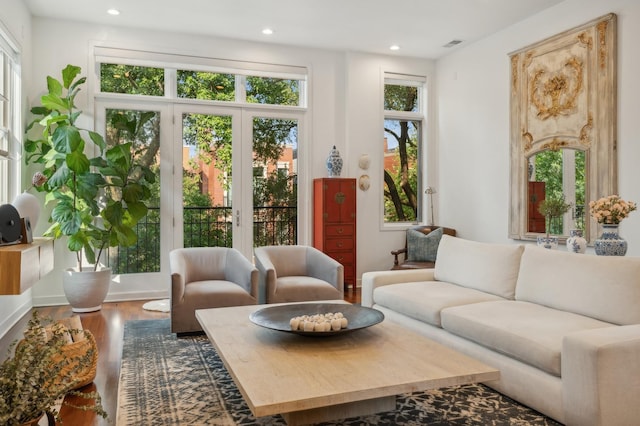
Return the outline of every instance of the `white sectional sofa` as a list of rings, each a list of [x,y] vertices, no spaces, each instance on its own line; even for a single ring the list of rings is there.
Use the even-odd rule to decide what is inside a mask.
[[[485,383],[502,393],[563,423],[570,425],[640,425],[640,258],[582,255],[528,245],[480,243],[444,235],[439,245],[435,269],[369,272],[362,276],[362,305],[379,309],[387,318],[497,368],[501,371],[501,380]]]

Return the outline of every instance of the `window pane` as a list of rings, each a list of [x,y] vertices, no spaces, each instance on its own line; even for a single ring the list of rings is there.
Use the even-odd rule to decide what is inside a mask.
[[[183,147],[182,167],[183,171],[183,219],[184,247],[232,247],[233,239],[233,218],[231,206],[232,199],[231,195],[232,181],[231,171],[232,163],[232,117],[223,115],[185,113],[182,117]]]
[[[110,93],[132,94],[156,96],[164,96],[164,69],[138,66],[111,64],[100,63],[101,73],[101,92]]]
[[[226,101],[235,101],[235,77],[231,74],[222,74],[216,73],[185,70],[177,70],[177,95],[181,98]]]
[[[253,191],[254,219],[253,223],[254,233],[254,246],[279,245],[297,245],[297,206],[298,202],[297,175],[298,121],[294,119],[284,119],[261,117],[256,117],[253,121]]]
[[[137,223],[135,230],[138,239],[135,245],[127,247],[109,247],[109,265],[115,274],[146,272],[160,272],[160,175],[159,171],[160,165],[160,113],[155,111],[106,109],[106,142],[109,147],[131,142],[135,155],[143,162],[157,175],[151,189],[151,197],[147,202],[148,214]]]
[[[384,143],[384,180],[385,184],[384,197],[384,223],[405,222],[412,222],[419,221],[418,210],[420,199],[420,192],[418,186],[418,149],[420,137],[420,121],[396,120],[385,120]]]
[[[417,112],[419,111],[418,96],[419,88],[414,86],[409,86],[385,84],[384,93],[384,109],[388,111],[404,111]]]
[[[300,105],[300,95],[299,91],[300,85],[300,80],[294,80],[251,76],[246,78],[246,102],[263,104],[296,106]]]

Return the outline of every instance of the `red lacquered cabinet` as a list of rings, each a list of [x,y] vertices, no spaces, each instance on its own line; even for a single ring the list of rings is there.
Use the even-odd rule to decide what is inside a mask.
[[[355,292],[356,286],[356,180],[352,178],[320,178],[314,180],[314,212],[313,221],[314,225],[313,240],[314,247],[322,251],[339,262],[344,266],[344,280],[346,288],[350,284]]]

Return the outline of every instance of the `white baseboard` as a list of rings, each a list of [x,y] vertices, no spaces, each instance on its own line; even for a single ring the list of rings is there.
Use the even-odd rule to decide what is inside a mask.
[[[0,337],[5,335],[24,315],[28,314],[31,309],[31,305],[27,302],[17,307],[13,312],[12,312],[7,315],[0,323]]]
[[[123,292],[109,293],[106,298],[105,302],[117,302],[139,300],[147,300],[164,299],[169,298],[169,293],[165,290],[145,290],[147,291],[133,292]],[[64,296],[48,296],[46,297],[38,297],[33,299],[33,307],[56,306],[65,305],[69,303]]]

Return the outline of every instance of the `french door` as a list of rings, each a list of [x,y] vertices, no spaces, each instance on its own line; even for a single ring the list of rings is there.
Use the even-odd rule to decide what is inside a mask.
[[[168,254],[174,243],[171,216],[173,208],[172,203],[172,149],[171,109],[168,104],[119,100],[115,102],[107,100],[96,101],[96,129],[104,134],[107,145],[131,142],[137,158],[147,164],[155,174],[155,182],[151,188],[152,196],[148,203],[148,213],[138,224],[135,231],[138,237],[137,243],[130,247],[111,247],[101,261],[112,268],[112,272],[118,277],[114,281],[125,288],[134,285],[143,294],[149,294],[146,288],[154,289],[153,283],[168,279]],[[149,278],[140,279],[140,273]],[[117,293],[118,287],[111,290]]]
[[[298,215],[297,172],[299,117],[288,113],[253,111],[246,108],[233,108],[213,106],[179,105],[174,108],[174,157],[181,160],[174,162],[176,169],[174,184],[176,198],[182,200],[182,205],[177,204],[174,212],[176,241],[186,247],[203,246],[220,246],[235,247],[251,260],[254,245],[297,244]]]
[[[148,214],[137,229],[138,241],[136,246],[111,248],[107,261],[123,284],[134,282],[140,287],[140,274],[148,274],[154,280],[168,277],[168,254],[173,248],[203,246],[224,246],[236,248],[251,260],[254,246],[264,245],[297,244],[300,212],[310,210],[298,200],[298,138],[301,133],[302,113],[203,105],[171,104],[156,102],[98,100],[96,104],[96,129],[102,129],[110,143],[131,141],[147,152],[147,158],[157,175]]]

